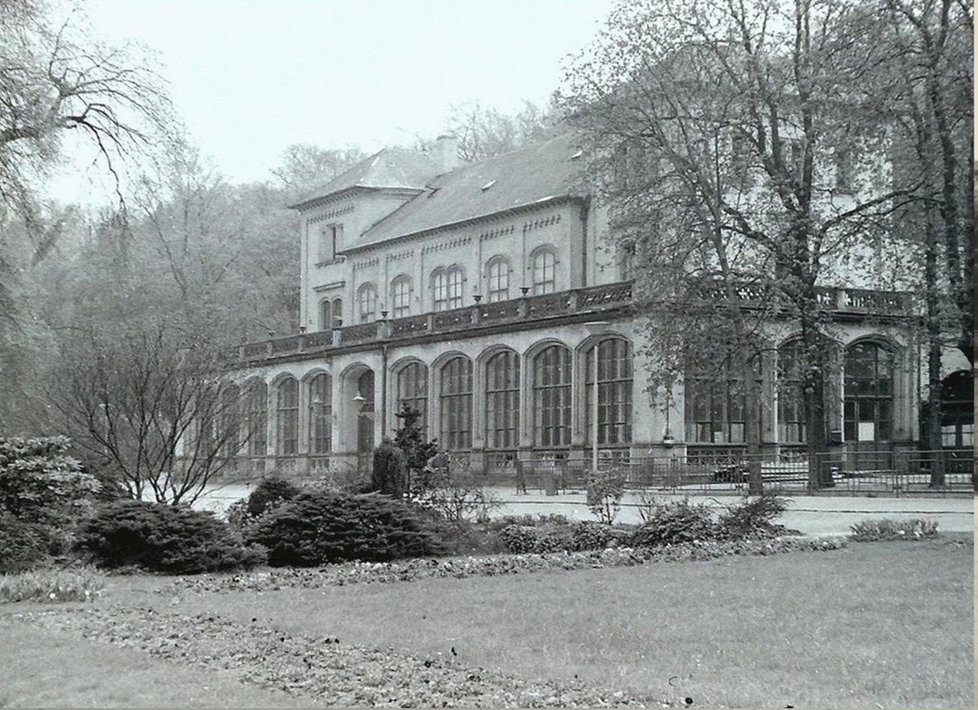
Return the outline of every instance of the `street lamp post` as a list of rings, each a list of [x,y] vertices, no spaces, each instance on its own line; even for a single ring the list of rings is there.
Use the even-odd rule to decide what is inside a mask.
[[[594,344],[594,350],[592,376],[593,380],[592,387],[591,429],[592,445],[592,476],[597,476],[598,464],[598,373],[599,339]],[[583,323],[590,336],[597,336],[606,332],[609,324],[606,320]]]

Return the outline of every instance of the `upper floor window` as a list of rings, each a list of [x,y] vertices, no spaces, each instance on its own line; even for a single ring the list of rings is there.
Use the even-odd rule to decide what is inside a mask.
[[[853,155],[850,149],[840,147],[836,149],[834,158],[835,168],[835,185],[837,190],[844,192],[853,192],[854,176],[855,169]]]
[[[494,302],[508,300],[509,296],[509,275],[510,269],[509,262],[503,257],[494,257],[489,261],[487,270],[488,282],[488,302]]]
[[[555,267],[556,261],[554,252],[549,249],[541,249],[534,254],[532,261],[533,280],[532,293],[536,295],[552,293],[556,290],[556,286]]]
[[[335,258],[339,239],[342,232],[342,225],[333,224],[325,226],[321,231],[318,248],[318,262],[324,262],[329,261]]]
[[[334,298],[332,301],[332,320],[331,327],[335,329],[341,328],[343,324],[343,306],[341,298]]]
[[[463,273],[461,268],[456,265],[447,269],[436,269],[432,275],[432,281],[434,310],[439,311],[460,308],[463,304]]]
[[[391,310],[393,318],[400,318],[410,315],[411,282],[409,277],[403,275],[397,277],[391,282],[390,291]]]
[[[634,278],[635,274],[635,265],[637,250],[634,241],[621,244],[619,251],[619,279],[625,281]]]
[[[319,317],[319,325],[321,331],[330,330],[332,327],[332,305],[330,299],[325,299],[320,302]]]
[[[377,295],[377,288],[371,283],[364,283],[358,290],[358,297],[359,319],[360,323],[373,321],[376,317]]]

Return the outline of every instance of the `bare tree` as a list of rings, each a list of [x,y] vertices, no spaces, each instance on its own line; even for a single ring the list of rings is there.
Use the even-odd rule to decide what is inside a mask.
[[[885,234],[886,219],[910,188],[892,191],[878,169],[886,152],[885,133],[878,130],[878,115],[864,115],[847,102],[850,77],[840,59],[852,38],[849,28],[854,6],[846,3],[817,4],[804,0],[729,0],[724,2],[647,0],[618,8],[592,50],[582,55],[567,74],[564,105],[590,141],[593,173],[609,175],[603,192],[619,212],[618,223],[634,226],[618,233],[642,250],[668,249],[679,274],[700,282],[705,269],[689,267],[693,247],[713,241],[707,269],[722,279],[715,293],[735,324],[734,344],[752,328],[736,326],[736,311],[763,306],[793,320],[801,331],[803,392],[808,446],[812,461],[827,445],[824,381],[830,366],[823,338],[829,312],[818,288],[851,255]],[[634,181],[634,170],[613,171],[622,149],[633,145],[656,161]],[[648,209],[648,201],[663,190],[671,195],[672,210]],[[823,484],[814,465],[810,470],[810,485]],[[686,304],[678,297],[667,307],[681,312]],[[653,279],[646,288],[654,293],[659,287]]]
[[[121,484],[130,496],[139,500],[150,494],[158,503],[193,503],[247,442],[241,392],[221,385],[219,350],[208,342],[202,333],[194,333],[160,322],[143,322],[124,329],[125,333],[89,330],[72,339],[63,349],[60,376],[48,394],[79,449],[102,475]]]

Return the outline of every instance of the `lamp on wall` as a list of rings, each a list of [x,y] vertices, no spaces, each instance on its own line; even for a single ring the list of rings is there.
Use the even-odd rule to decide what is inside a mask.
[[[596,340],[594,347],[594,357],[592,375],[593,379],[592,394],[592,408],[591,412],[592,422],[591,432],[592,440],[592,475],[596,475],[598,466],[598,361],[600,340]],[[609,321],[592,321],[583,324],[590,336],[600,336],[608,331]]]

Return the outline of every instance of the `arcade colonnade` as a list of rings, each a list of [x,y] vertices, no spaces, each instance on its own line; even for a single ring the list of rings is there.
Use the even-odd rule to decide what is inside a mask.
[[[611,324],[601,335],[591,335],[581,326],[558,328],[547,337],[537,331],[337,353],[327,357],[282,363],[240,375],[225,391],[243,406],[249,434],[238,455],[239,470],[309,473],[346,466],[366,466],[372,449],[400,425],[394,414],[405,404],[417,410],[429,437],[436,437],[441,448],[468,454],[475,471],[506,471],[517,458],[589,460],[593,446],[594,357],[598,362],[597,442],[601,457],[672,456],[744,445],[744,397],[735,380],[698,379],[689,375],[684,390],[675,392],[668,408],[650,405],[645,365],[639,360],[631,321]],[[867,448],[881,448],[912,439],[915,425],[915,380],[909,348],[878,333],[852,332],[846,342],[836,342],[829,380],[829,429],[847,442]],[[765,396],[761,412],[762,439],[768,450],[804,447],[805,433],[800,374],[796,368],[798,339],[789,337],[772,346],[758,362],[757,376]]]

